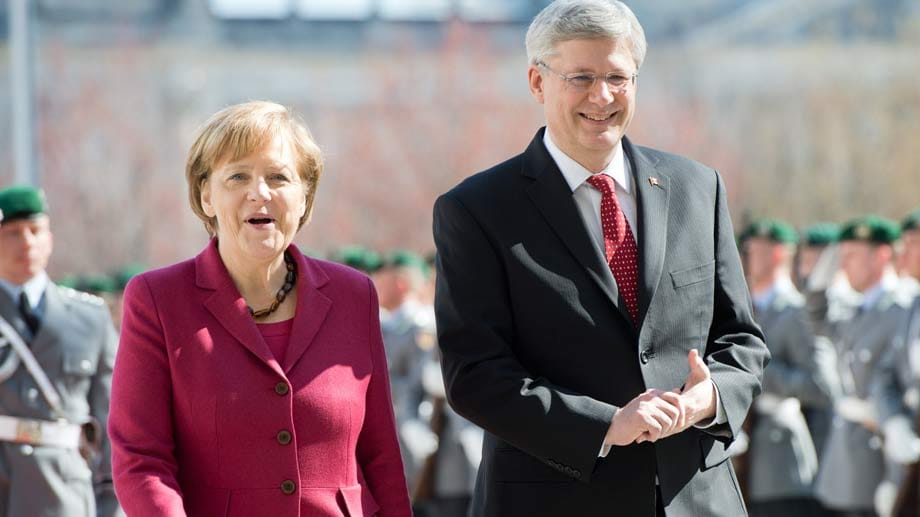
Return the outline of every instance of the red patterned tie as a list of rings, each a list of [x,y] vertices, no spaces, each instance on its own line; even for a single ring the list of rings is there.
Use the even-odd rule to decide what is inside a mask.
[[[627,309],[633,320],[633,325],[638,325],[638,251],[634,237],[616,196],[614,179],[604,174],[594,174],[587,181],[602,194],[600,213],[605,245],[605,253],[607,262],[612,272],[621,296],[625,302]]]

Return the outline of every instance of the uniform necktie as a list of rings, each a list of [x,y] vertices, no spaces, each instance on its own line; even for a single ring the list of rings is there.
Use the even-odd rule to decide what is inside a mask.
[[[19,308],[20,314],[27,326],[31,332],[33,338],[37,333],[40,323],[40,322],[31,305],[25,292],[24,291],[20,293],[19,300]]]
[[[617,284],[618,289],[635,326],[638,326],[638,251],[634,237],[616,196],[614,180],[605,174],[594,174],[587,181],[602,194],[600,213],[605,246],[605,258]]]

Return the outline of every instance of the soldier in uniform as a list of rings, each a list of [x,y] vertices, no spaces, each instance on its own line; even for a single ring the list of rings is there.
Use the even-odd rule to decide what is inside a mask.
[[[804,298],[794,286],[791,274],[797,236],[792,226],[780,221],[765,219],[753,223],[740,235],[746,258],[746,274],[752,296],[755,320],[763,329],[772,359],[763,376],[763,392],[755,401],[751,416],[751,434],[746,467],[749,510],[752,517],[766,516],[789,517],[814,515],[819,506],[813,496],[813,482],[818,469],[818,457],[801,408],[804,404],[816,408],[828,407],[832,398],[833,374],[833,354],[819,348],[811,331],[804,305]]]
[[[874,215],[848,222],[841,231],[840,264],[852,288],[861,295],[858,303],[847,311],[829,311],[826,297],[817,289],[809,293],[810,310],[817,331],[830,337],[836,346],[837,369],[842,395],[835,402],[835,414],[816,484],[818,497],[824,505],[841,515],[854,516],[875,516],[875,491],[886,475],[878,417],[870,398],[870,387],[881,357],[886,353],[906,318],[908,305],[893,268],[893,246],[900,236],[900,227],[892,221]]]
[[[876,499],[882,510],[888,510],[893,503],[900,488],[904,499],[909,491],[913,491],[913,516],[920,515],[920,503],[917,496],[918,468],[917,462],[920,458],[920,438],[918,434],[918,417],[920,413],[920,297],[916,296],[905,325],[900,330],[888,351],[880,361],[880,365],[871,387],[872,400],[875,404],[884,440],[883,451],[893,470],[892,475],[879,488]],[[915,294],[915,284],[920,278],[920,209],[909,215],[902,223],[902,244],[900,264],[907,294]],[[905,466],[908,474],[905,479]]]
[[[406,475],[410,490],[416,480],[416,476],[426,457],[437,449],[437,441],[427,424],[418,419],[418,408],[424,397],[421,381],[421,373],[425,356],[431,353],[435,345],[434,317],[433,308],[420,302],[419,294],[424,285],[427,266],[422,258],[411,252],[400,250],[386,255],[380,268],[374,276],[382,312],[381,328],[389,369],[392,396]]]
[[[94,516],[114,514],[118,509],[110,478],[110,452],[104,432],[109,403],[110,383],[117,341],[108,311],[102,298],[56,286],[44,272],[53,247],[44,194],[33,187],[15,186],[0,190],[0,208],[6,216],[0,227],[0,315],[6,323],[0,351],[0,515]],[[93,461],[88,460],[87,447],[80,448],[80,440],[98,443],[100,448]],[[18,339],[30,354],[18,352],[13,341]]]

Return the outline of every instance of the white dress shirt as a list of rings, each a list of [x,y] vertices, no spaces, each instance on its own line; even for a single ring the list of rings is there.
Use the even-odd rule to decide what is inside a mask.
[[[559,169],[572,192],[572,196],[598,254],[606,264],[605,246],[600,214],[602,194],[586,181],[594,174],[555,146],[548,127],[544,134],[543,143]],[[621,142],[617,142],[613,158],[607,166],[596,174],[604,174],[614,179],[616,196],[638,247],[639,239],[637,220],[637,204],[636,191],[632,177],[628,172],[628,165]],[[702,429],[727,422],[727,418],[722,407],[717,387],[713,384],[715,393],[716,415],[707,422],[696,423],[695,427]],[[606,457],[610,450],[610,445],[602,444],[599,456]],[[606,274],[613,280],[613,275],[609,268],[605,268]]]

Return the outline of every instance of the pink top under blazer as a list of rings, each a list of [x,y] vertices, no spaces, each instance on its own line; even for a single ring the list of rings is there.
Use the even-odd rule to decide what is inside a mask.
[[[305,257],[293,244],[288,248],[298,267],[296,312],[285,359],[281,365],[273,358],[212,242],[194,259],[134,277],[125,291],[123,328],[114,372],[108,431],[112,442],[114,486],[128,516],[410,516],[411,512],[396,434],[375,289],[366,276],[340,265]]]

